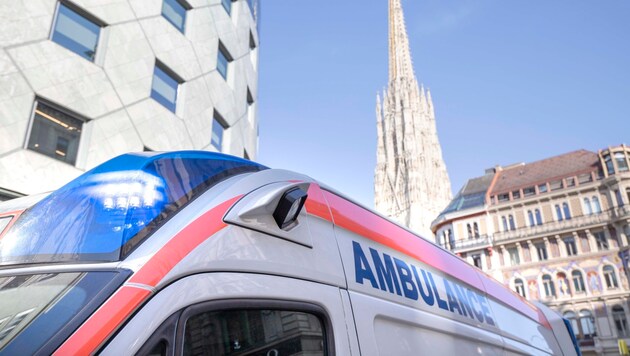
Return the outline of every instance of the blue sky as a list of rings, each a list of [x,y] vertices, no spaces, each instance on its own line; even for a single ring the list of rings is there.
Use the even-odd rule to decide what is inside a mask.
[[[630,142],[630,0],[591,1],[547,0],[516,1],[494,0],[402,0],[416,76],[432,93],[443,154],[455,194],[469,178],[482,175],[485,168],[519,162],[530,162],[582,148],[595,151],[610,145]],[[290,1],[262,0],[260,29],[259,104],[260,140],[258,161],[275,168],[283,168],[306,174],[331,186],[368,206],[373,206],[373,178],[376,152],[375,97],[388,83],[387,1],[346,0]]]

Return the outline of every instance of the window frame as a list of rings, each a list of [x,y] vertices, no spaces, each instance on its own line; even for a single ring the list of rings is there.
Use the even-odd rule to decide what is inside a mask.
[[[315,316],[319,319],[323,330],[322,334],[324,338],[324,355],[335,356],[335,345],[333,328],[331,319],[322,306],[306,302],[269,299],[234,299],[232,300],[225,300],[209,301],[191,305],[178,312],[179,316],[173,320],[177,322],[173,343],[175,354],[183,354],[185,329],[187,320],[201,313],[231,310],[261,310],[259,309],[273,310],[292,311],[304,313],[308,313]],[[162,338],[154,339],[152,337],[146,342],[153,341],[147,350],[151,350],[151,346],[156,345],[164,339]]]
[[[100,59],[104,57],[99,49],[105,36],[104,32],[108,25],[108,24],[94,15],[70,1],[64,0],[58,0],[55,5],[54,15],[48,39],[60,46],[72,52],[82,58],[96,64],[100,64],[101,60]],[[76,14],[99,28],[94,49],[94,52],[91,59],[56,41],[53,38],[55,34],[59,18],[59,14],[62,6],[65,7]]]
[[[219,151],[222,152],[226,130],[229,129],[229,125],[222,115],[215,109],[213,112],[212,122],[211,129],[211,133],[210,144]],[[215,122],[222,127],[222,133],[221,131],[220,141],[218,146],[214,144],[213,138],[214,132]]]
[[[606,287],[606,289],[618,289],[619,287],[619,282],[617,278],[617,274],[616,269],[613,265],[607,264],[606,265],[602,267],[602,273],[603,277]]]
[[[39,96],[35,96],[30,116],[30,118],[24,143],[23,148],[30,151],[38,153],[55,160],[75,167],[79,167],[82,161],[83,141],[84,132],[87,128],[86,125],[90,124],[90,119],[73,111]],[[76,157],[74,162],[69,162],[58,159],[43,152],[29,148],[32,135],[32,131],[35,123],[38,106],[40,103],[53,110],[57,111],[74,119],[82,122],[78,138]]]
[[[227,48],[220,39],[219,41],[217,55],[217,61],[216,70],[221,76],[224,80],[228,81],[229,76],[230,72],[230,65],[234,60],[231,54]],[[226,63],[225,66],[225,74],[220,69],[219,62],[220,64],[221,57],[225,58]]]
[[[184,10],[183,22],[181,27],[177,24],[171,19],[164,14],[164,7],[168,0],[162,0],[161,16],[167,20],[171,24],[183,34],[185,35],[186,31],[186,27],[188,15],[188,11],[193,7],[184,0],[170,0],[180,5]]]
[[[182,86],[186,81],[176,73],[162,62],[156,58],[155,62],[154,67],[151,84],[150,98],[173,113],[176,114],[178,106],[178,101],[181,96]],[[172,103],[173,107],[167,106],[166,103],[153,96],[154,92],[166,101],[169,100],[162,96],[158,91],[154,90],[154,85],[156,74],[157,68],[162,72],[168,77],[177,83],[174,103]],[[168,104],[171,105],[170,101]]]
[[[630,334],[629,332],[628,321],[625,310],[622,305],[617,304],[612,306],[611,310],[611,314],[613,318],[613,323],[617,332],[618,337],[626,337]],[[619,329],[620,323],[623,330]]]
[[[586,287],[582,271],[576,269],[571,272],[574,293],[579,294],[587,293],[586,292]],[[579,284],[579,289],[578,287]]]
[[[543,284],[543,289],[545,294],[545,298],[554,298],[556,297],[556,293],[554,280],[552,276],[548,274],[544,274],[541,278],[542,286]]]

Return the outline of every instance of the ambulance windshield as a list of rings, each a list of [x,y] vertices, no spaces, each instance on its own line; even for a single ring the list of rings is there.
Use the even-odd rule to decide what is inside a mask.
[[[19,264],[70,262],[101,262],[121,260],[146,238],[188,203],[221,181],[237,174],[262,170],[267,168],[253,162],[230,156],[208,152],[182,151],[184,152],[126,154],[113,159],[86,173],[48,196],[23,213],[15,224],[0,241],[0,267]]]

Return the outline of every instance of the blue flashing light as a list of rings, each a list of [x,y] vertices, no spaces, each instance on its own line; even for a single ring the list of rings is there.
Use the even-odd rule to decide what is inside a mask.
[[[102,164],[67,184],[24,212],[14,226],[0,241],[0,266],[5,265],[78,261],[116,261],[123,258],[160,226],[188,203],[222,180],[241,173],[261,171],[267,167],[237,157],[216,153],[200,151],[182,151],[166,153],[147,152],[122,155]]]

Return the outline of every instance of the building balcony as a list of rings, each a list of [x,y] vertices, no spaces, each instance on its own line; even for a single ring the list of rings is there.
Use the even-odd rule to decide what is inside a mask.
[[[485,235],[481,235],[481,236],[469,239],[452,241],[452,242],[444,244],[443,247],[455,253],[466,252],[468,251],[482,249],[487,247],[491,247],[492,243],[492,237]]]
[[[585,229],[610,223],[615,213],[615,209],[610,210],[595,214],[578,216],[560,221],[547,222],[541,225],[521,228],[514,230],[500,232],[496,232],[493,237],[495,242],[504,242],[514,240],[547,236],[572,232],[581,229]]]
[[[612,214],[612,218],[615,220],[627,219],[630,218],[630,206],[628,205],[624,205],[626,206],[616,207],[612,209],[611,210]]]

